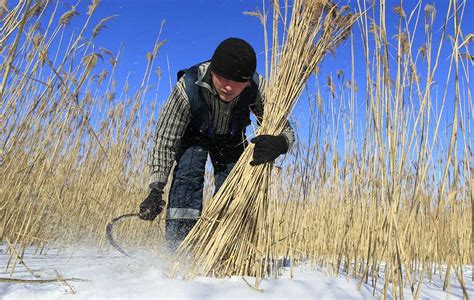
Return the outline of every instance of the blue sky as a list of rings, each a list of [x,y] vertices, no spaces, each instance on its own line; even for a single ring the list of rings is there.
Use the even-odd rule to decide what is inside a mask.
[[[159,33],[162,20],[166,21],[161,36],[161,40],[167,40],[167,44],[160,49],[156,63],[163,70],[163,77],[158,93],[159,100],[163,103],[170,91],[169,81],[174,84],[177,71],[210,58],[215,47],[224,39],[233,36],[242,38],[250,42],[256,50],[258,62],[257,71],[264,73],[264,58],[263,29],[257,18],[244,15],[244,11],[262,10],[262,0],[183,0],[179,1],[169,0],[102,0],[92,22],[90,31],[102,18],[113,15],[118,16],[107,23],[107,28],[101,32],[95,41],[95,45],[107,48],[116,53],[123,44],[124,51],[121,57],[116,75],[119,88],[128,75],[132,91],[139,86],[146,66],[146,53],[152,50]],[[343,69],[349,79],[351,59],[350,43],[346,42],[337,51],[335,56],[328,56],[321,66],[320,88],[324,99],[329,102],[329,94],[325,78],[331,74],[335,80],[338,69]],[[356,25],[353,33],[356,61],[361,63],[356,66],[356,81],[361,92],[365,86],[365,67],[360,40],[360,33]],[[449,42],[446,41],[439,67],[437,92],[442,95],[444,86],[442,81],[446,78],[450,51]],[[437,11],[435,25],[435,46],[438,43],[446,13],[448,0],[434,2]],[[303,101],[295,108],[296,121],[302,128],[300,134],[304,135],[309,118],[307,102]],[[395,36],[398,19],[391,9],[400,1],[387,1],[387,21],[388,37]],[[474,32],[474,3],[468,3],[462,27],[464,33]],[[360,115],[359,122],[364,124],[365,97],[362,91],[357,97],[357,111]],[[452,115],[452,88],[449,88],[445,121],[449,122]],[[84,18],[89,1],[81,1],[77,7],[81,15],[78,19]],[[414,43],[416,48],[423,43],[422,24],[420,24]],[[416,5],[416,1],[404,1],[404,6],[407,13]],[[395,42],[392,38],[392,55],[396,54]],[[81,26],[81,21],[70,25],[71,29]],[[348,3],[353,7],[357,7],[357,0]],[[429,3],[433,1],[423,1],[422,7]],[[168,63],[171,77],[168,79]],[[427,77],[421,70],[421,77]],[[443,136],[450,133],[446,131]]]
[[[103,0],[98,11],[98,19],[110,15],[120,15],[109,23],[110,29],[98,38],[97,43],[103,42],[113,49],[117,49],[122,42],[125,48],[121,69],[134,70],[140,75],[144,70],[146,52],[151,50],[160,30],[161,21],[166,20],[161,39],[168,41],[159,54],[157,62],[166,72],[168,60],[173,80],[178,69],[188,67],[196,63],[210,58],[214,49],[220,41],[231,36],[238,36],[250,42],[255,48],[258,54],[263,52],[262,31],[256,18],[243,15],[242,12],[252,10],[261,6],[261,1],[246,1],[190,0],[178,1],[166,0],[162,1],[140,0],[135,1],[125,0]],[[163,90],[164,94],[169,93],[169,84]],[[258,60],[263,62],[263,54],[259,54]],[[258,65],[263,68],[263,63]]]

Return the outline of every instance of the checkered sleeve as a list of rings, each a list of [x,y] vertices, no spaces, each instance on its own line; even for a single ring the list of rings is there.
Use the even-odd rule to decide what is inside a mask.
[[[149,157],[149,164],[151,172],[149,183],[151,187],[158,184],[166,184],[171,169],[174,163],[181,140],[191,119],[191,108],[185,90],[184,75],[176,84],[167,100],[161,110],[158,120],[154,138],[154,144]]]

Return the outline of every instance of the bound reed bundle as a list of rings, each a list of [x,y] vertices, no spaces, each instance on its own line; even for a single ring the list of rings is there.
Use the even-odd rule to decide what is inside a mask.
[[[272,165],[266,164],[253,167],[249,165],[253,152],[253,146],[249,145],[219,191],[205,210],[201,218],[182,244],[178,250],[175,264],[171,273],[175,277],[186,260],[185,277],[191,278],[199,274],[220,276],[233,275],[250,275],[258,279],[266,276],[266,269],[263,262],[278,260],[278,253],[273,252],[272,229],[273,222],[269,219],[269,205],[267,197]],[[334,50],[349,35],[351,26],[355,20],[355,16],[346,12],[346,8],[339,8],[330,1],[311,1],[297,0],[293,3],[290,22],[285,34],[282,45],[278,47],[278,35],[277,26],[273,26],[273,44],[272,63],[269,83],[265,93],[265,108],[262,125],[257,134],[279,134],[287,121],[288,116],[296,102],[308,78],[327,53]],[[273,12],[277,20],[280,13],[279,2],[275,0]]]

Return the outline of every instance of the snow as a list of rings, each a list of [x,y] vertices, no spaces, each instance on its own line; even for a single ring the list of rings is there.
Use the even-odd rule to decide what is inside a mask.
[[[0,282],[0,299],[101,299],[105,298],[126,299],[155,299],[159,298],[168,299],[278,299],[376,299],[381,297],[382,281],[378,284],[375,296],[372,295],[373,289],[371,285],[363,285],[358,292],[356,280],[343,274],[333,278],[320,269],[314,270],[308,265],[294,267],[294,278],[290,278],[290,271],[287,267],[280,278],[262,280],[259,291],[249,286],[254,284],[254,278],[233,277],[221,279],[206,277],[199,277],[191,281],[167,278],[166,272],[168,263],[162,258],[148,252],[140,252],[133,258],[125,257],[113,251],[103,253],[93,249],[77,249],[73,251],[50,251],[46,254],[34,255],[29,248],[24,257],[25,264],[30,270],[18,263],[11,278],[32,279],[56,279],[59,273],[63,278],[80,278],[88,281],[78,282],[68,282],[69,286],[62,282],[44,283],[10,283]],[[438,275],[432,283],[424,283],[420,299],[462,299],[462,291],[458,282],[453,278],[449,294],[442,291],[442,281]],[[0,254],[1,278],[8,278],[11,268],[5,273],[8,257],[4,246],[0,246],[2,248]],[[470,267],[465,267],[466,282],[470,297],[474,297],[474,286]],[[407,287],[405,291],[406,300],[412,298],[410,291]]]

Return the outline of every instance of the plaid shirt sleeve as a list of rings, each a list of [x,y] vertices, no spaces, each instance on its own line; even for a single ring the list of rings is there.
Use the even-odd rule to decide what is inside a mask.
[[[176,84],[166,102],[162,108],[159,117],[154,138],[154,145],[149,158],[149,164],[151,171],[149,183],[151,188],[158,183],[166,184],[171,169],[174,163],[176,154],[182,138],[191,119],[191,108],[185,90],[184,75]]]

